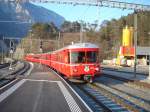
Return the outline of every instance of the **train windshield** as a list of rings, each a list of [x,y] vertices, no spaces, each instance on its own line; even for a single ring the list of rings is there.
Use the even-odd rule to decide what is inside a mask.
[[[77,51],[79,52],[75,51],[70,53],[71,54],[70,57],[70,62],[73,63],[93,63],[97,61],[97,52],[95,51],[86,51],[88,52],[81,51]]]
[[[87,61],[88,63],[92,63],[97,62],[97,55],[98,57],[97,52],[93,51],[88,51],[86,54]]]
[[[71,63],[85,63],[86,61],[85,56],[85,52],[79,51],[81,52],[71,52],[71,58],[70,56]]]

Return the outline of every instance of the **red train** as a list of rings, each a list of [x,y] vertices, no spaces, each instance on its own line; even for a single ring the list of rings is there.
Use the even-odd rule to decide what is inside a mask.
[[[70,45],[68,46],[53,52],[46,53],[40,54],[30,54],[26,55],[25,60],[33,62],[36,62],[47,65],[64,75],[69,79],[78,79],[85,80],[89,82],[93,82],[93,80],[96,74],[99,73],[100,73],[100,67],[98,57],[99,48],[95,44],[87,43],[75,43],[77,44]]]

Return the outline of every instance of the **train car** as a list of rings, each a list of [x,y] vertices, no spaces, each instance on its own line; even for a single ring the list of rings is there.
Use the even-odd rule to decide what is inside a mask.
[[[100,67],[98,57],[99,47],[94,44],[88,43],[75,43],[77,44],[70,45],[68,46],[53,52],[43,54],[39,54],[30,56],[29,55],[30,59],[27,58],[29,56],[26,56],[26,58],[28,61],[36,62],[48,65],[49,66],[59,72],[65,76],[69,79],[85,80],[86,81],[91,82],[89,83],[93,82],[94,76],[95,78],[96,73],[100,73]]]

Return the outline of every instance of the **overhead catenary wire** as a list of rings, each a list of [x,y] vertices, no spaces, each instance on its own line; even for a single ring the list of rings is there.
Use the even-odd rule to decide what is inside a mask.
[[[125,2],[120,1],[108,0],[28,0],[31,2],[36,2],[51,3],[63,4],[76,5],[86,5],[93,6],[102,7],[117,8],[121,9],[134,10],[150,11],[150,5],[145,5],[138,3],[140,4],[135,3]]]

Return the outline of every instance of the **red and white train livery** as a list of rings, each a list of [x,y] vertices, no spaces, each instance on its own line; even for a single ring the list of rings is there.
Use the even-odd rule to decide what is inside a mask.
[[[75,43],[77,44],[70,45],[68,46],[53,52],[46,53],[40,54],[30,54],[26,55],[25,59],[28,61],[36,62],[47,65],[64,75],[68,78],[71,79],[78,79],[85,80],[89,82],[92,82],[94,77],[95,77],[96,73],[100,73],[100,67],[98,57],[99,48],[97,45],[89,43]]]

